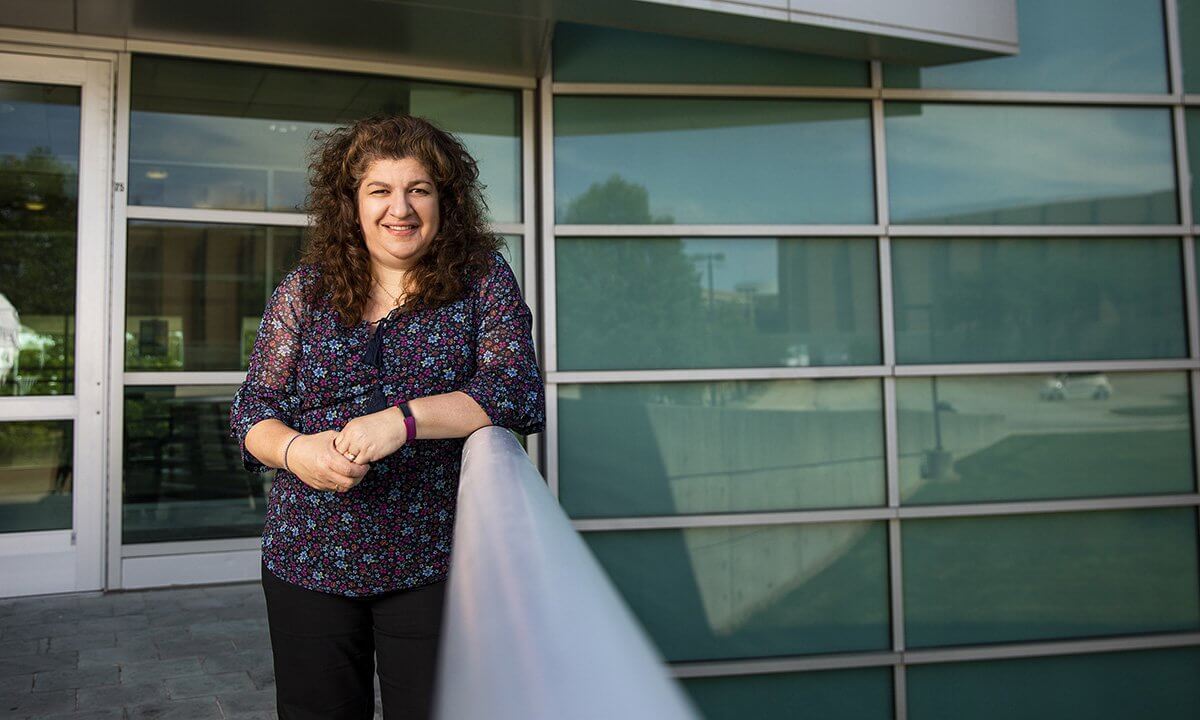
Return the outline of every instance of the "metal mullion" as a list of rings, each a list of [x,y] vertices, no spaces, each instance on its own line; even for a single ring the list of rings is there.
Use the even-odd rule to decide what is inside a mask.
[[[553,105],[554,101],[552,47],[547,49],[547,58],[537,85],[538,152],[540,179],[540,233],[541,237],[540,276],[544,281],[538,284],[541,295],[542,361],[545,369],[546,421],[543,474],[553,497],[559,498],[559,466],[558,386],[552,378],[557,368],[557,332],[556,325],[557,303],[556,289],[554,149]],[[532,216],[526,220],[532,231]]]
[[[1129,496],[1075,499],[964,503],[949,505],[850,508],[719,513],[661,516],[590,518],[571,520],[578,532],[599,532],[810,524],[918,520],[953,518],[1005,516],[1195,507],[1200,506],[1200,493],[1150,496]]]
[[[127,206],[126,217],[133,220],[145,220],[221,224],[258,225],[305,227],[309,224],[308,216],[301,213],[186,208],[147,206]]]
[[[729,368],[646,370],[581,371],[563,371],[548,373],[550,382],[566,384],[589,383],[690,382],[714,382],[744,380],[777,380],[819,378],[864,378],[885,376],[891,371],[883,366],[805,366],[799,367]]]
[[[133,372],[124,372],[122,378],[125,386],[183,386],[222,385],[241,385],[246,378],[246,371],[149,371],[145,372],[135,371]]]
[[[525,300],[531,311],[531,334],[535,348],[541,348],[541,333],[540,322],[541,308],[538,290],[538,272],[535,215],[536,211],[535,154],[536,95],[532,89],[523,89],[520,94],[521,110],[521,170],[522,204],[521,222],[517,226],[522,239],[522,282]],[[534,434],[525,437],[526,451],[537,469],[544,477],[545,471],[541,448],[543,441],[543,434]],[[544,357],[544,351],[537,353],[539,357]]]
[[[1180,97],[1170,93],[1097,93],[1022,91],[982,91],[972,90],[883,88],[880,92],[884,101],[915,101],[1036,105],[1104,105],[1168,106],[1179,102]]]
[[[907,690],[906,667],[902,661],[893,666],[893,698],[894,716],[895,720],[907,720]]]
[[[1187,232],[1187,227],[1181,224],[1156,226],[1150,225],[1127,226],[1121,225],[1092,225],[1084,226],[1062,225],[1031,226],[1021,225],[893,225],[887,226],[887,233],[893,237],[1068,237],[1177,237]]]
[[[114,188],[112,208],[110,288],[109,323],[110,348],[107,387],[108,428],[106,441],[109,447],[107,470],[106,588],[122,588],[123,489],[124,455],[124,389],[126,298],[129,140],[131,107],[131,54],[123,51],[118,57],[116,73],[115,115],[113,145],[113,166]]]
[[[546,442],[545,447],[546,467],[547,471],[544,475],[551,493],[557,500],[559,497],[559,451],[558,384],[554,383],[548,383],[546,391]]]
[[[46,396],[41,395],[6,397],[0,397],[0,423],[49,420],[75,420],[80,405],[76,394],[70,395]]]
[[[1163,634],[1132,636],[1116,638],[1058,641],[910,651],[904,653],[904,663],[909,664],[921,664],[1031,658],[1066,655],[1081,655],[1136,650],[1163,649],[1200,645],[1200,633],[1167,633]]]
[[[991,363],[916,364],[895,366],[894,372],[897,377],[922,377],[948,375],[990,375],[1035,374],[1065,372],[1147,372],[1193,370],[1200,369],[1200,359],[1181,358],[1173,359],[1090,361],[1063,361]]]
[[[691,661],[668,663],[672,676],[681,679],[786,673],[819,670],[851,669],[889,666],[901,660],[899,654],[888,652],[840,654],[762,659],[719,661]]]
[[[668,664],[671,672],[676,678],[722,677],[876,667],[884,667],[901,662],[905,664],[923,664],[996,660],[1014,660],[1043,657],[1200,646],[1200,633],[1165,633],[1111,638],[1001,644],[909,651],[902,654],[881,652],[853,654],[838,654],[704,662],[681,662]],[[905,665],[895,665],[902,671]]]
[[[773,86],[664,83],[619,83],[559,82],[552,85],[554,95],[589,96],[643,96],[666,97],[694,97],[740,99],[870,99],[878,96],[878,91],[871,88],[809,86]]]
[[[1169,78],[1168,86],[1172,95],[1177,103],[1184,99],[1184,85],[1182,55],[1181,39],[1178,21],[1178,5],[1177,0],[1164,0],[1163,5],[1165,24],[1165,34],[1168,60]]]
[[[748,237],[863,237],[880,235],[884,228],[880,225],[726,225],[704,224],[644,225],[592,225],[560,224],[552,227],[552,232],[559,237],[714,237],[733,239]]]
[[[536,81],[524,75],[447,69],[388,61],[370,61],[315,54],[303,54],[136,39],[126,40],[126,47],[130,52],[298,68],[308,70],[320,70],[397,77],[418,80],[427,80],[515,89],[533,88]]]

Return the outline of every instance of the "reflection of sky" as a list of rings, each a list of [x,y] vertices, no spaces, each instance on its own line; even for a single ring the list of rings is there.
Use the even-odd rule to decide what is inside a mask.
[[[135,111],[131,117],[130,162],[150,162],[179,163],[210,166],[284,170],[305,173],[312,132],[332,130],[336,124],[205,115],[188,115]],[[479,163],[481,180],[487,187],[486,197],[493,217],[498,221],[517,221],[520,215],[520,146],[517,137],[461,133],[460,138]],[[298,204],[303,198],[299,196],[293,199]]]
[[[640,105],[640,101],[604,99],[613,131],[602,134],[573,134],[570,114],[587,112],[596,100],[573,98],[570,104],[555,103],[564,110],[555,124],[563,131],[555,137],[555,177],[560,219],[571,202],[594,185],[614,175],[648,189],[651,216],[669,215],[678,223],[871,223],[874,218],[869,122],[864,104],[860,115],[849,111],[850,117],[806,122],[804,105],[797,105],[794,123],[751,124],[755,105],[746,104],[747,124],[683,129],[704,121],[687,117],[689,105],[681,104],[671,110],[679,116],[677,128],[621,133],[621,109],[636,113],[650,107],[658,111],[672,104]]]
[[[921,68],[888,66],[884,73],[888,86],[913,86],[900,80],[911,73],[920,75],[916,86],[927,88],[1167,93],[1167,73],[1161,0],[1023,0],[1018,3],[1018,34],[1021,52],[1015,56]]]
[[[78,167],[80,113],[78,105],[53,104],[12,100],[0,96],[0,155],[25,158],[34,148],[48,148],[58,161],[74,168]],[[9,83],[0,83],[1,87]]]
[[[888,113],[886,121],[889,189],[893,220],[908,221],[946,214],[1027,206],[1042,206],[1066,201],[1141,195],[1174,189],[1170,115],[1167,109],[1066,107],[979,106],[926,103],[921,105],[905,104],[902,110]]]
[[[683,253],[691,259],[696,269],[700,271],[701,282],[707,286],[708,256],[712,254],[722,254],[724,259],[717,259],[712,263],[713,289],[717,291],[740,292],[739,288],[754,287],[756,294],[778,294],[778,240],[773,238],[698,238],[682,240]]]

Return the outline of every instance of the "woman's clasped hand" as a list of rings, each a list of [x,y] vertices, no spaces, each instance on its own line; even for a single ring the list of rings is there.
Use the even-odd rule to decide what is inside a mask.
[[[328,431],[296,437],[288,450],[290,470],[307,485],[318,490],[345,492],[357,485],[370,469],[370,464],[396,452],[406,442],[405,429],[400,411],[394,407],[382,411],[358,417],[346,424],[341,431]]]

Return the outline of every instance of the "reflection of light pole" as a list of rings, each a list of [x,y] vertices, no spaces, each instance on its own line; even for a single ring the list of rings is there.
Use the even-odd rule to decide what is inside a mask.
[[[714,262],[723,262],[725,258],[724,254],[719,252],[708,252],[688,255],[693,261],[702,260],[707,262],[708,305],[708,312],[711,320],[714,310],[714,279],[713,272]]]
[[[747,318],[750,326],[754,328],[755,322],[755,299],[760,287],[759,282],[750,281],[735,284],[735,290],[743,294],[748,307]]]

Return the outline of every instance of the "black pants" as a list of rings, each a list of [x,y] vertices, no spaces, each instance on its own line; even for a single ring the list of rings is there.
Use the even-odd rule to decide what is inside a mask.
[[[263,566],[262,575],[275,667],[278,716],[283,720],[371,720],[374,712],[374,659],[377,654],[384,718],[388,720],[423,720],[431,715],[437,652],[443,608],[445,582],[373,596],[345,597],[305,589],[278,579]]]

